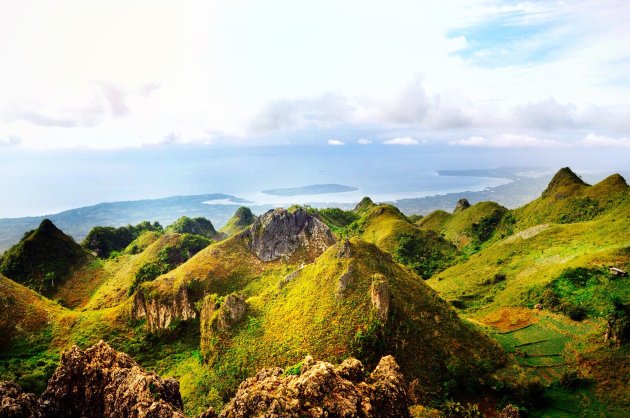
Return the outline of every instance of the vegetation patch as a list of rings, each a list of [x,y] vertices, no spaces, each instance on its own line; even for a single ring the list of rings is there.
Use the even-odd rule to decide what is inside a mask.
[[[163,230],[162,226],[157,222],[152,223],[145,221],[135,226],[129,225],[118,228],[98,226],[92,229],[85,238],[82,244],[85,248],[95,253],[98,257],[106,259],[114,252],[120,253],[133,241],[144,232],[148,231],[159,232]]]

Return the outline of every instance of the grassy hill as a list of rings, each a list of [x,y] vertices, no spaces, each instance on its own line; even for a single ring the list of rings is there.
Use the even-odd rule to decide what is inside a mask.
[[[249,226],[254,223],[256,217],[249,208],[243,206],[239,207],[235,213],[219,231],[227,236],[235,235],[234,234],[241,231]]]
[[[630,200],[630,188],[623,177],[617,174],[612,175],[593,186],[587,184],[568,168],[563,168],[554,176],[548,186],[539,198],[513,211],[513,218],[507,219],[508,223],[505,227],[516,232],[532,226],[548,223],[560,223],[565,224],[592,220],[609,212],[617,210]]]
[[[143,232],[112,258],[98,259],[88,255],[50,294],[59,304],[0,274],[0,334],[0,374],[0,378],[15,380],[29,390],[39,391],[54,369],[60,351],[75,343],[84,348],[102,339],[135,358],[144,368],[179,380],[187,414],[194,415],[210,405],[221,407],[241,381],[267,365],[297,370],[306,354],[335,363],[354,355],[370,366],[383,354],[393,354],[409,382],[414,402],[450,410],[458,407],[449,400],[478,403],[485,413],[508,402],[528,407],[530,416],[623,416],[628,407],[628,344],[603,340],[613,308],[630,304],[628,277],[611,277],[608,266],[630,270],[630,198],[624,178],[614,175],[590,187],[568,169],[561,170],[538,199],[513,211],[491,202],[482,202],[450,212],[437,211],[414,223],[394,207],[364,199],[354,210],[299,208],[271,211],[256,226],[214,243],[197,235],[155,231]],[[289,243],[294,251],[265,262],[259,252]],[[319,220],[329,226],[337,240],[320,240],[330,233]]]
[[[419,220],[416,224],[422,229],[431,230],[436,232],[455,244],[460,248],[470,245],[477,246],[486,241],[492,236],[496,228],[508,210],[504,207],[494,202],[480,202],[474,205],[454,211],[452,214],[442,211],[436,211]]]
[[[49,220],[43,220],[38,228],[25,234],[20,242],[8,250],[3,256],[0,266],[0,272],[6,276],[33,289],[45,295],[51,295],[71,274],[73,270],[90,261],[93,257],[74,241],[71,237],[66,235]]]
[[[353,213],[356,219],[338,231],[341,236],[355,236],[374,244],[382,250],[391,254],[400,262],[410,267],[423,278],[427,278],[442,270],[452,263],[458,254],[458,250],[454,245],[432,230],[424,230],[414,224],[394,206],[386,204],[376,205],[366,197],[356,208]]]
[[[335,245],[312,263],[286,276],[282,280],[266,278],[242,290],[247,298],[247,314],[235,327],[224,331],[202,328],[202,335],[211,340],[205,352],[213,371],[221,381],[231,378],[224,373],[237,367],[245,376],[260,367],[275,364],[291,365],[308,354],[334,362],[353,355],[370,364],[385,354],[394,354],[409,381],[418,379],[417,396],[443,395],[445,389],[454,393],[466,384],[462,376],[478,377],[494,369],[502,359],[501,351],[488,339],[460,320],[452,309],[427,287],[417,275],[394,262],[391,257],[373,245],[356,238]],[[262,291],[251,292],[260,286]]]
[[[221,233],[217,232],[210,220],[202,217],[190,218],[186,216],[182,216],[173,223],[167,227],[167,231],[183,234],[185,233],[199,235],[210,239],[219,240],[224,237]]]

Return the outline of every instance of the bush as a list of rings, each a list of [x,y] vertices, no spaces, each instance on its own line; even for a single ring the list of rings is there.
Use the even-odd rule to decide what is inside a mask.
[[[158,261],[154,262],[150,262],[142,266],[135,275],[134,281],[129,289],[128,293],[132,294],[139,285],[145,282],[150,281],[182,264],[211,243],[212,241],[202,236],[190,234],[184,234],[179,242],[172,246],[164,247],[158,254]]]
[[[448,267],[451,263],[455,256],[455,249],[453,248],[435,233],[431,231],[427,231],[427,233],[422,235],[406,233],[402,234],[398,237],[398,245],[394,253],[396,261],[409,267],[424,279],[427,279]]]
[[[587,314],[586,309],[582,306],[576,305],[570,302],[564,302],[558,307],[559,311],[566,315],[573,320],[580,321],[586,318]]]

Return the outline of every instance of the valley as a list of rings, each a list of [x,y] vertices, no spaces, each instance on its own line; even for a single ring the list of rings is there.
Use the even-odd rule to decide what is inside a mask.
[[[353,207],[245,207],[248,201],[227,195],[170,198],[167,202],[129,202],[125,207],[134,220],[126,227],[99,215],[76,242],[78,209],[39,222],[0,257],[0,381],[15,382],[25,394],[0,384],[3,407],[51,413],[71,401],[64,395],[83,385],[97,385],[106,382],[147,382],[126,391],[133,411],[163,411],[164,416],[253,416],[273,413],[290,416],[393,416],[436,417],[507,416],[626,416],[630,408],[630,284],[630,186],[617,173],[589,184],[567,167],[550,176],[513,177],[510,183],[480,192],[460,193],[383,203],[366,197]],[[96,396],[80,402],[106,410],[109,406]],[[228,199],[231,204],[209,206],[202,201]],[[90,377],[99,366],[108,371],[103,379]],[[470,175],[512,176],[502,171]],[[504,193],[519,199],[491,201]],[[208,206],[222,213],[206,219]],[[195,202],[184,211],[181,201]]]

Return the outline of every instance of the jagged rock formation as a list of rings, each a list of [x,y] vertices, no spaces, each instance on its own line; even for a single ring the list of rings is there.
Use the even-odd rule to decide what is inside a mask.
[[[90,417],[109,417],[113,416],[128,417],[183,417],[183,405],[179,389],[179,383],[173,379],[162,380],[157,374],[144,372],[127,354],[117,352],[104,342],[99,343],[84,351],[75,346],[62,355],[60,365],[53,375],[39,401],[39,407],[43,416]]]
[[[234,215],[228,221],[219,231],[229,236],[241,231],[255,222],[256,217],[249,208],[243,206],[238,208]]]
[[[272,261],[284,257],[290,257],[301,248],[312,258],[316,257],[325,251],[328,247],[334,243],[334,238],[328,226],[316,216],[309,214],[304,208],[299,208],[293,212],[281,209],[270,210],[256,220],[254,224],[240,236],[247,239],[250,249],[263,261]]]
[[[213,338],[218,334],[227,332],[244,318],[247,310],[247,303],[244,295],[238,294],[231,294],[226,297],[223,303],[219,304],[215,295],[209,295],[204,298],[200,317],[201,337],[201,349],[204,354],[208,354],[211,350]]]
[[[604,338],[612,345],[618,347],[627,342],[630,341],[630,303],[624,304],[617,302],[609,314],[607,320],[607,325]]]
[[[7,418],[36,417],[38,412],[37,401],[35,395],[23,392],[20,386],[12,382],[1,381],[0,384],[0,417]]]
[[[75,346],[62,354],[61,363],[50,380],[46,389],[36,403],[33,395],[23,394],[17,385],[0,384],[0,416],[15,417],[70,417],[75,418],[123,417],[184,418],[182,400],[179,391],[179,383],[173,379],[163,379],[153,373],[148,373],[141,369],[128,355],[118,352],[102,341],[83,352]]]
[[[223,418],[242,418],[256,416],[299,418],[304,417],[363,417],[368,418],[409,417],[408,402],[404,379],[394,358],[390,356],[383,357],[372,373],[366,378],[361,362],[354,359],[348,359],[336,367],[327,362],[315,361],[309,356],[305,358],[298,375],[284,375],[284,370],[280,368],[265,369],[241,384],[234,398],[228,403],[219,416]]]
[[[354,263],[350,262],[347,269],[344,273],[339,276],[337,288],[336,293],[337,297],[342,297],[346,291],[348,287],[352,285],[353,281],[353,278],[356,273],[356,268]]]
[[[454,212],[459,212],[464,210],[470,207],[471,206],[469,202],[466,198],[462,198],[457,201],[456,206],[454,210]]]
[[[157,330],[164,329],[168,327],[174,319],[186,320],[198,317],[193,304],[197,298],[193,298],[190,291],[187,287],[182,286],[172,297],[161,297],[157,295],[152,296],[146,293],[142,287],[138,288],[134,296],[131,313],[132,318],[136,320],[146,318],[149,331],[153,332]]]
[[[391,300],[391,293],[388,286],[386,278],[380,274],[376,274],[372,276],[372,282],[370,290],[371,301],[373,307],[376,312],[379,319],[383,323],[385,323],[389,315]]]

